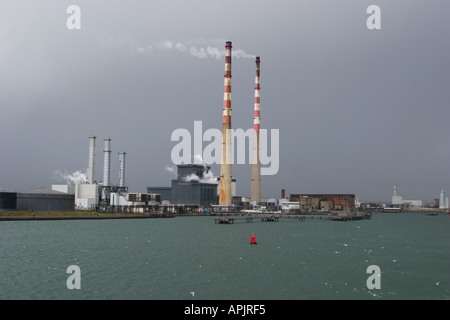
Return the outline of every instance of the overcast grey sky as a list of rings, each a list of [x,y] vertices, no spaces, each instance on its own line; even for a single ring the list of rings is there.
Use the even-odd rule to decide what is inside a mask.
[[[261,128],[280,130],[280,169],[275,176],[262,176],[262,196],[279,197],[282,188],[290,193],[354,193],[363,201],[390,201],[394,183],[405,198],[430,201],[438,197],[441,187],[450,192],[450,107],[450,53],[449,30],[450,2],[445,0],[397,1],[332,0],[286,1],[215,0],[183,1],[24,1],[1,0],[0,8],[0,187],[12,191],[23,191],[60,182],[54,171],[70,173],[87,169],[89,135],[97,136],[95,178],[101,181],[103,162],[103,138],[111,138],[112,151],[111,182],[118,183],[118,152],[127,151],[126,182],[132,192],[146,192],[145,186],[169,186],[173,177],[165,168],[172,165],[171,152],[176,143],[171,141],[171,133],[179,127],[193,132],[194,120],[203,120],[203,128],[221,128],[223,97],[224,57],[202,56],[201,48],[217,48],[222,51],[226,41],[233,41],[233,51],[261,57]],[[246,129],[252,127],[255,59],[243,56],[232,59],[232,127]],[[250,196],[251,166],[233,165],[233,176],[237,178],[237,194]],[[66,8],[73,3],[81,8],[81,30],[68,30]],[[381,30],[369,30],[366,25],[368,5],[377,4],[381,10]],[[220,167],[213,164],[212,171],[218,175]]]

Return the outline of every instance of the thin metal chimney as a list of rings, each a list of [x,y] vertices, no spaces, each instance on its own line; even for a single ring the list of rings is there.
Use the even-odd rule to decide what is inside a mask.
[[[220,205],[232,205],[231,172],[232,170],[231,165],[232,161],[231,156],[231,56],[232,44],[229,40],[226,44],[225,63],[224,86],[223,120],[222,141],[222,149],[221,164],[220,179],[219,202]]]
[[[110,138],[106,138],[105,140],[104,138],[104,162],[103,181],[103,186],[110,186],[110,162],[111,156],[110,143],[111,139]]]
[[[251,199],[252,203],[260,204],[261,200],[261,189],[260,166],[260,102],[260,57],[256,57],[255,91],[254,108],[254,130],[253,151],[252,168],[251,191]]]
[[[126,153],[124,152],[119,152],[119,187],[124,187],[125,185],[125,157]]]
[[[94,170],[95,162],[94,164],[95,152],[95,143],[96,137],[94,136],[90,136],[89,139],[89,150],[88,169],[88,182],[89,184],[93,184],[94,182]]]

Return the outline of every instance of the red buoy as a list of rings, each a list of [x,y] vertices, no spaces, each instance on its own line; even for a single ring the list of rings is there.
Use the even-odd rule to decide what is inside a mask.
[[[250,242],[250,244],[257,244],[256,239],[254,235],[255,234],[252,234]]]

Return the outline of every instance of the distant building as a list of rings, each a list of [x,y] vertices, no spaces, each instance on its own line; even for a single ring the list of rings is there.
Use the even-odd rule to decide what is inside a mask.
[[[445,191],[442,189],[440,193],[439,202],[439,208],[442,209],[447,209],[449,208],[448,197],[445,197]]]
[[[398,195],[397,192],[397,186],[395,183],[394,188],[394,193],[392,197],[392,205],[395,206],[399,206],[403,205],[403,197]]]
[[[396,208],[411,207],[422,207],[423,205],[423,201],[421,200],[408,200],[403,198],[405,197],[397,195],[397,186],[395,183],[394,188],[394,193],[392,197],[392,207]]]
[[[294,202],[287,201],[285,201],[281,203],[281,211],[284,213],[289,213],[292,211],[298,210],[300,209],[300,205],[298,201],[292,201]]]
[[[147,187],[147,192],[152,193],[161,194],[161,201],[166,201],[172,204],[195,204],[204,206],[218,203],[217,202],[217,183],[216,178],[212,177],[210,171],[210,167],[196,164],[189,164],[187,165],[178,165],[177,179],[173,179],[171,182],[171,187]]]
[[[98,184],[68,184],[60,185],[54,184],[52,186],[52,190],[66,193],[74,196],[75,208],[77,210],[89,210],[96,206],[99,202],[100,198],[100,192],[101,186]]]
[[[290,202],[294,201],[299,202],[299,208],[302,210],[322,210],[326,211],[335,210],[346,210],[351,209],[355,207],[355,202],[356,198],[354,194],[290,194]]]

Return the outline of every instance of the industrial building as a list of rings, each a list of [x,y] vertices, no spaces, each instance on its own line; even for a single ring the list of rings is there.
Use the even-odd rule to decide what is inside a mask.
[[[355,206],[355,200],[356,198],[354,194],[290,194],[290,202],[299,202],[299,210],[310,210],[337,211],[344,210],[342,211],[353,209]]]
[[[111,149],[110,147],[111,139],[108,138],[104,139],[104,151],[103,181],[97,182],[94,177],[95,149],[96,136],[89,136],[89,162],[87,183],[77,184],[52,185],[52,190],[55,192],[71,195],[72,199],[72,211],[75,206],[75,210],[104,210],[116,212],[144,212],[148,211],[149,207],[155,206],[161,202],[161,196],[158,194],[134,193],[129,193],[128,189],[125,185],[125,152],[119,152],[119,184],[115,185],[111,183],[110,176]]]
[[[402,196],[398,195],[397,190],[397,186],[395,183],[394,188],[394,192],[392,198],[392,208],[414,207],[418,208],[423,206],[423,201],[421,200],[408,200],[406,199]]]
[[[74,195],[42,188],[24,192],[0,192],[0,210],[29,211],[74,211]]]
[[[12,192],[0,191],[0,211],[15,210],[16,210],[17,206],[17,192]]]
[[[156,193],[161,195],[161,201],[165,201],[172,204],[194,204],[204,206],[208,206],[216,203],[217,199],[217,183],[212,179],[208,179],[207,176],[211,167],[207,166],[194,164],[188,164],[186,165],[177,165],[178,170],[177,179],[171,180],[171,187],[147,187],[147,193]]]
[[[89,136],[89,152],[87,176],[87,183],[62,185],[52,185],[52,190],[74,195],[74,199],[75,209],[80,210],[91,210],[100,204],[105,205],[110,205],[111,197],[112,193],[125,193],[129,190],[123,185],[115,186],[110,184],[110,172],[111,150],[110,145],[111,139],[108,138],[104,139],[104,157],[103,180],[101,183],[95,181],[94,175],[95,153],[95,148],[96,136]],[[125,153],[120,151],[119,156],[120,166],[119,175],[120,173],[119,182],[124,184],[125,170],[124,172],[125,162]]]

